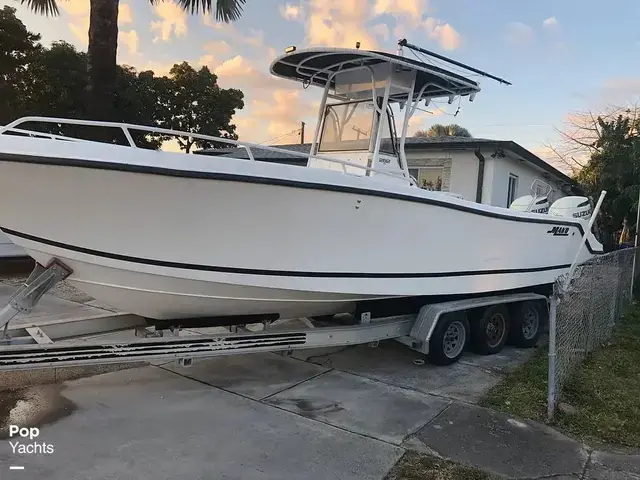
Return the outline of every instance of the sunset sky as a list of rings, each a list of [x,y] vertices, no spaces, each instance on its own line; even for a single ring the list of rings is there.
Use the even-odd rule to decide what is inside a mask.
[[[605,4],[591,0],[539,1],[489,0],[307,0],[299,2],[282,0],[248,0],[241,20],[231,25],[216,24],[212,17],[188,15],[170,1],[153,7],[143,1],[120,0],[118,61],[142,69],[152,69],[158,74],[166,73],[175,62],[187,61],[194,65],[206,65],[219,76],[220,86],[240,88],[245,92],[245,108],[234,118],[241,140],[269,143],[296,143],[300,121],[307,121],[309,141],[314,123],[319,89],[303,90],[299,84],[270,77],[268,70],[271,60],[289,45],[306,46],[321,45],[354,47],[359,40],[363,49],[381,49],[395,53],[397,40],[405,37],[411,42],[510,80],[514,85],[506,86],[481,78],[482,91],[473,104],[463,100],[458,117],[452,117],[458,103],[414,117],[411,131],[437,123],[460,123],[476,137],[513,140],[545,157],[544,143],[556,141],[554,127],[561,128],[571,112],[636,101],[640,98],[640,30],[636,27],[640,14],[640,3],[636,0],[611,0]],[[88,23],[88,0],[59,1],[61,12],[57,18],[35,16],[17,2],[7,3],[18,8],[18,15],[31,30],[42,34],[45,45],[60,38],[86,50]]]

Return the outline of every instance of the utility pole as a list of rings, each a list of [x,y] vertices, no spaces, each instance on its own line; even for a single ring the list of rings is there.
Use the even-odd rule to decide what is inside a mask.
[[[300,143],[303,144],[304,144],[305,128],[305,123],[303,120],[301,123],[301,127],[300,136],[301,139]]]
[[[367,135],[367,132],[359,128],[354,125],[352,128],[356,133],[357,131],[357,141],[358,139],[359,141],[361,133],[363,135]]]

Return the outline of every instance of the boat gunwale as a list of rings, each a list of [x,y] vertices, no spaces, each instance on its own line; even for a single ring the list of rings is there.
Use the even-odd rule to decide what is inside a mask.
[[[84,159],[8,153],[0,153],[0,162],[5,162],[114,171],[172,177],[259,184],[292,188],[309,189],[378,197],[451,209],[491,218],[516,222],[573,227],[577,228],[582,236],[587,235],[582,222],[577,219],[573,221],[567,218],[557,219],[553,217],[543,219],[544,214],[506,210],[502,213],[459,203],[453,197],[440,199],[432,197],[416,196],[400,192],[395,192],[335,183],[321,183],[238,173],[188,170],[184,170],[147,165],[131,164]],[[590,254],[595,255],[604,254],[604,250],[594,250],[587,237],[585,244]]]

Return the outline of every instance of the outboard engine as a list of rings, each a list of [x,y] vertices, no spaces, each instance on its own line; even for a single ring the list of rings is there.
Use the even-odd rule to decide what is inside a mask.
[[[590,200],[586,197],[580,196],[566,196],[555,201],[551,206],[549,210],[549,215],[575,219],[577,218],[587,220],[591,217],[593,211]]]
[[[520,211],[526,211],[536,213],[547,213],[549,210],[549,201],[547,196],[535,197],[535,198],[531,195],[527,195],[515,199],[509,207],[509,209]]]

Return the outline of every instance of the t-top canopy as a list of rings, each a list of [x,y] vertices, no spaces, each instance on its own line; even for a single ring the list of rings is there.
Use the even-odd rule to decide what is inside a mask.
[[[371,94],[371,71],[373,71],[376,88],[388,81],[389,65],[396,65],[393,82],[394,87],[390,93],[390,100],[403,102],[407,100],[407,96],[410,90],[406,78],[415,76],[416,81],[413,93],[413,100],[428,98],[471,95],[480,91],[478,83],[445,69],[415,60],[388,53],[355,49],[329,48],[309,48],[282,55],[273,61],[269,70],[274,76],[300,81],[322,87],[326,85],[327,80],[333,73],[348,70],[342,76],[351,76],[350,80],[344,83],[362,83],[362,92],[368,89],[369,99]],[[342,81],[334,76],[331,80],[330,88],[337,92],[340,90]],[[368,73],[365,69],[360,70],[360,78],[354,78],[353,68],[359,66],[372,68]],[[346,95],[356,98],[351,93],[343,89]],[[367,87],[363,84],[368,75]]]

